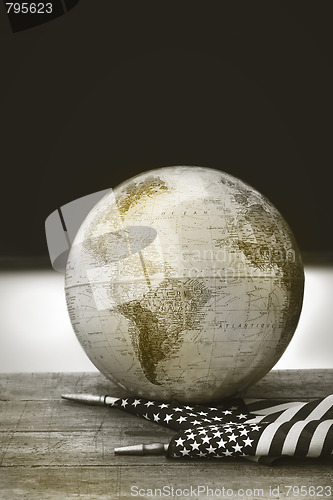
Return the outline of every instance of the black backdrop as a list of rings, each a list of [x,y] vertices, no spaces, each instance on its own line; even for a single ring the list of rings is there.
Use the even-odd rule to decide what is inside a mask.
[[[1,221],[2,235],[0,245],[0,256],[47,256],[44,228],[45,218],[59,206],[81,196],[114,186],[136,173],[165,165],[200,165],[220,169],[243,179],[267,196],[282,213],[292,228],[303,252],[329,252],[333,249],[331,172],[332,168],[333,58],[332,2],[279,1],[213,2],[113,2],[109,0],[82,0],[69,13],[41,26],[15,33],[11,32],[4,6],[0,6],[1,59],[0,100]]]

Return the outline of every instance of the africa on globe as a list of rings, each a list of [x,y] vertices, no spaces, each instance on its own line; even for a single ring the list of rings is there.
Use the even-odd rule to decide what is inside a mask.
[[[126,392],[145,397],[201,403],[220,400],[238,393],[261,378],[276,364],[291,340],[299,319],[303,298],[304,276],[300,253],[290,228],[278,211],[264,196],[244,182],[224,172],[202,167],[176,166],[147,171],[126,181],[105,195],[90,212],[82,224],[74,240],[67,263],[65,285],[67,305],[73,328],[84,350],[96,367],[108,378],[118,383]]]

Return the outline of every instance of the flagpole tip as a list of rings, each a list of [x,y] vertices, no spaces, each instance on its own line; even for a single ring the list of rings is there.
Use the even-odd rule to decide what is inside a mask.
[[[162,443],[152,443],[150,444],[141,444],[119,447],[114,449],[114,453],[118,455],[160,455],[165,454],[167,450],[169,445]]]
[[[62,394],[60,398],[74,402],[82,403],[90,405],[105,405],[105,396],[99,396],[88,394]]]

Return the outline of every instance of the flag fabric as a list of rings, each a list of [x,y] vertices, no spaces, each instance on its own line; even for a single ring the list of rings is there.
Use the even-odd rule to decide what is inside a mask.
[[[171,458],[210,458],[243,457],[252,460],[270,463],[274,460],[283,456],[292,456],[300,458],[311,457],[327,457],[333,454],[333,394],[327,397],[309,402],[295,402],[276,400],[254,399],[231,399],[217,406],[188,405],[170,402],[164,402],[132,397],[118,399],[110,405],[158,424],[177,430],[168,447],[167,456]]]

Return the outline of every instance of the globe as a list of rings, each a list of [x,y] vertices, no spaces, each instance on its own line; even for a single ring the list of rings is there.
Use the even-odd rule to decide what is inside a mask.
[[[72,326],[85,352],[100,372],[123,388],[124,392],[150,398],[201,403],[220,400],[239,393],[265,375],[279,359],[293,336],[300,315],[303,297],[304,275],[300,253],[290,228],[277,210],[264,196],[244,182],[222,171],[202,167],[174,166],[147,171],[128,180],[106,194],[92,209],[82,224],[74,240],[67,263],[65,283],[66,299]]]

